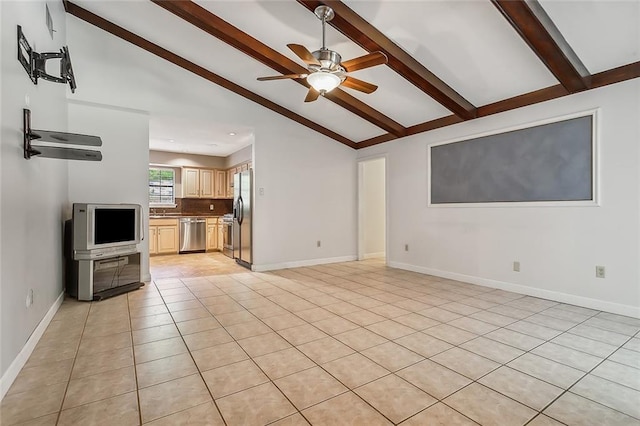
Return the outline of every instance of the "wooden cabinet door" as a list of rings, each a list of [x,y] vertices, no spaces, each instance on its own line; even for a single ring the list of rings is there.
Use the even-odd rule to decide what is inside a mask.
[[[222,170],[215,170],[215,198],[225,198],[227,193],[226,172]]]
[[[215,190],[215,174],[214,170],[200,170],[200,187],[199,198],[214,198]]]
[[[244,171],[248,170],[249,166],[248,168],[248,163],[245,163],[241,165],[241,171]]]
[[[217,249],[218,241],[217,234],[216,229],[217,231],[217,225],[208,225],[207,228],[207,242],[206,244],[207,250],[215,250]]]
[[[178,226],[158,226],[157,237],[157,253],[161,254],[166,253],[177,253],[179,241],[178,236]]]
[[[221,251],[223,250],[224,242],[224,228],[225,224],[219,223],[217,227],[218,238],[217,245],[217,249]]]
[[[149,253],[150,255],[155,254],[157,254],[157,227],[155,226],[150,226],[148,235],[149,245]]]
[[[235,168],[227,170],[227,198],[233,198],[234,192],[233,188],[234,182],[234,180]]]
[[[182,193],[184,198],[198,198],[200,191],[200,171],[197,169],[187,168],[183,168],[181,178],[182,176]]]

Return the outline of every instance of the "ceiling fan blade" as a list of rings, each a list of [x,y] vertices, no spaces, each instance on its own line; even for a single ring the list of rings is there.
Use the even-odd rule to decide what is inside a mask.
[[[363,92],[364,93],[368,94],[372,93],[377,90],[378,86],[349,76],[342,82],[341,86],[342,86]]]
[[[375,66],[387,63],[387,58],[385,54],[379,51],[373,52],[363,56],[352,59],[346,61],[341,63],[341,66],[348,72],[350,72]]]
[[[312,102],[316,100],[317,100],[320,95],[320,92],[317,91],[311,87],[310,87],[306,97],[305,98],[304,102]]]
[[[266,81],[284,79],[300,79],[305,78],[309,75],[307,74],[290,74],[286,75],[274,76],[260,77],[256,79],[259,81]]]
[[[320,66],[320,63],[307,48],[301,45],[297,44],[288,44],[287,47],[291,50],[301,59],[308,65],[316,65]]]

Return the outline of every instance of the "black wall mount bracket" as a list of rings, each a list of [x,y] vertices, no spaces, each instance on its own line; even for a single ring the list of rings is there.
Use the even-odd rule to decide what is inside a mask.
[[[100,137],[80,134],[31,129],[31,111],[28,109],[23,109],[23,140],[24,158],[29,159],[35,156],[60,159],[91,161],[102,161],[102,155],[100,151],[61,146],[59,145],[77,145],[98,147],[102,146],[102,141]],[[32,141],[53,143],[53,145],[41,144],[32,144]]]
[[[18,59],[34,84],[37,84],[39,78],[56,83],[69,84],[73,94],[77,86],[75,80],[68,47],[64,45],[60,52],[38,53],[32,49],[23,33],[20,24],[17,27],[17,43]],[[52,59],[60,59],[60,76],[49,75],[46,71],[46,62]]]

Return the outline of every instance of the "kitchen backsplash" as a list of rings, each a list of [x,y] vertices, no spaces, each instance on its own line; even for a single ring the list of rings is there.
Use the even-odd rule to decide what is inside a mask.
[[[191,215],[213,215],[220,216],[228,213],[232,213],[233,209],[233,200],[229,199],[203,199],[175,198],[176,208],[150,208],[150,215],[160,215],[168,213],[177,213]],[[210,204],[214,206],[213,212],[210,208]]]

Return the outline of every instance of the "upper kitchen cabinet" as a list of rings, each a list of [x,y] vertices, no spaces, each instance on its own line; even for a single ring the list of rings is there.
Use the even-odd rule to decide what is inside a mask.
[[[217,170],[206,169],[182,168],[182,192],[183,198],[217,198],[216,193],[216,186],[215,179]]]
[[[215,198],[227,198],[227,172],[223,170],[215,170]]]
[[[233,190],[234,182],[234,175],[237,173],[248,170],[252,168],[252,162],[250,161],[235,166],[231,168],[226,171],[226,180],[227,178],[226,187],[226,198],[233,198],[234,194],[234,188]]]

